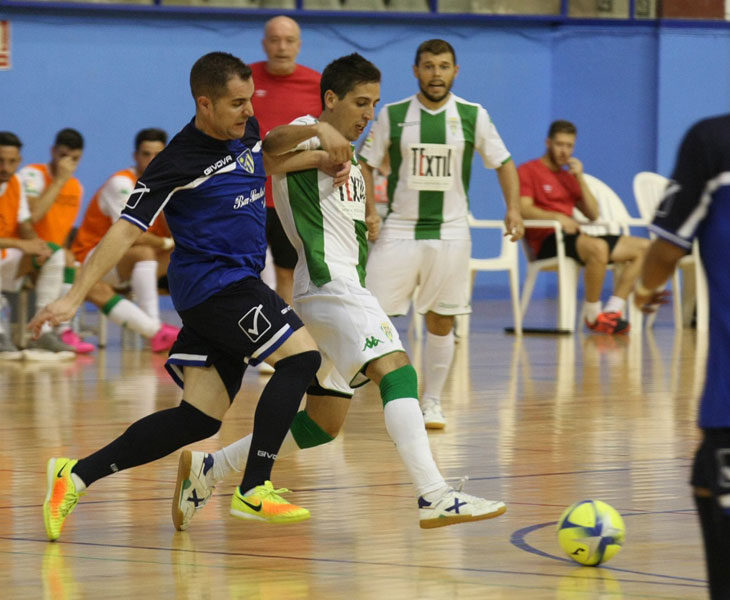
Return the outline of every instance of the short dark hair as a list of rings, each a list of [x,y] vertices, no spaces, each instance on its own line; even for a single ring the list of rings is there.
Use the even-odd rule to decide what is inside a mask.
[[[441,39],[432,39],[423,42],[417,48],[415,56],[415,65],[418,66],[421,54],[425,52],[436,55],[447,53],[451,53],[455,66],[457,62],[454,49],[450,43]]]
[[[244,81],[249,79],[252,73],[251,68],[240,59],[229,53],[221,52],[211,52],[198,59],[193,66],[190,73],[190,86],[192,94],[195,100],[200,96],[205,96],[214,100],[224,95],[226,91],[228,81],[232,78],[238,76]]]
[[[83,149],[84,145],[84,140],[82,135],[77,130],[70,128],[64,128],[57,133],[54,143],[54,146],[65,146],[72,150],[76,150]]]
[[[13,146],[19,149],[22,147],[22,143],[16,134],[8,131],[0,131],[0,146]]]
[[[326,66],[322,73],[320,83],[321,99],[323,110],[325,106],[325,93],[329,90],[333,91],[339,99],[343,98],[358,85],[364,83],[378,83],[382,80],[380,70],[372,63],[356,52],[336,59]]]
[[[571,122],[566,120],[557,120],[552,122],[549,128],[548,134],[548,138],[553,138],[556,134],[561,133],[565,133],[575,135],[577,135],[577,129],[575,125]]]
[[[147,141],[160,142],[165,146],[167,143],[167,134],[164,130],[157,128],[147,128],[139,131],[135,138],[135,151],[138,151],[142,143]]]

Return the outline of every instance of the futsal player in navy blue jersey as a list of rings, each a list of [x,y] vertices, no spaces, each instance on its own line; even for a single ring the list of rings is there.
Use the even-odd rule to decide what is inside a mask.
[[[254,415],[254,437],[241,484],[233,495],[231,513],[237,517],[275,522],[293,522],[309,518],[308,510],[286,502],[270,482],[272,466],[304,393],[321,363],[317,347],[293,310],[260,280],[266,251],[264,186],[266,175],[258,125],[250,102],[255,89],[249,66],[230,54],[215,52],[201,57],[191,69],[190,84],[196,107],[195,118],[178,133],[142,174],[119,220],[108,231],[93,256],[79,272],[70,293],[40,311],[28,326],[37,334],[44,321],[55,324],[71,317],[94,283],[104,275],[163,210],[176,245],[168,269],[170,294],[183,324],[166,366],[175,381],[185,390],[180,406],[152,414],[134,423],[112,443],[83,459],[53,458],[48,461],[44,520],[49,540],[57,539],[66,518],[91,483],[115,472],[156,460],[190,443],[207,438],[219,430],[222,418],[240,388],[246,365],[266,361],[276,369],[262,393]],[[273,173],[319,165],[334,174],[351,156],[351,145],[333,128],[322,127],[323,149],[301,157],[266,159],[266,168]]]
[[[657,291],[673,272],[678,261],[690,251],[695,237],[699,242],[700,253],[706,272],[710,297],[709,346],[705,383],[699,411],[699,425],[705,435],[696,453],[691,481],[704,539],[711,598],[717,600],[730,598],[730,456],[730,370],[727,365],[730,353],[730,271],[727,264],[730,248],[730,114],[703,120],[690,127],[681,144],[674,172],[650,229],[658,236],[649,249],[643,268],[642,276],[635,289],[635,300],[638,306],[651,305],[658,298]]]

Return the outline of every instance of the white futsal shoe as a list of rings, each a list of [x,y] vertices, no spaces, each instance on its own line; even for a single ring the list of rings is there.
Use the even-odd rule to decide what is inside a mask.
[[[506,512],[506,505],[501,501],[488,500],[464,493],[461,489],[467,478],[463,477],[457,489],[450,488],[440,497],[432,502],[426,501],[424,497],[419,497],[418,501],[420,517],[420,528],[433,528],[447,526],[460,523],[494,518]]]
[[[214,463],[213,454],[188,450],[183,450],[180,456],[175,491],[172,504],[172,518],[176,529],[181,531],[186,529],[197,511],[205,505],[212,495],[215,486],[210,480],[209,474]]]

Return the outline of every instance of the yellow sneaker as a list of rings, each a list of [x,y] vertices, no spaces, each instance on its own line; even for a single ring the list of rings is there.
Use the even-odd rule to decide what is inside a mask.
[[[47,464],[47,494],[43,506],[43,510],[45,527],[49,540],[54,541],[59,538],[65,518],[72,512],[83,492],[77,493],[71,475],[72,468],[78,461],[74,459],[64,458],[50,458]]]
[[[233,495],[230,513],[239,518],[265,521],[271,523],[292,523],[310,519],[310,514],[307,509],[288,503],[279,495],[290,491],[285,488],[275,489],[269,480],[262,485],[255,487],[249,495],[243,496],[238,486]]]

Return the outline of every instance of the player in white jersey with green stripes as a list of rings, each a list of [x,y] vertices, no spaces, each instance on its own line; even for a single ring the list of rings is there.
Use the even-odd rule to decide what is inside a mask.
[[[471,312],[469,289],[471,242],[468,221],[469,203],[468,194],[473,154],[475,150],[481,155],[485,166],[496,170],[507,207],[505,224],[513,242],[523,236],[524,230],[519,208],[519,179],[510,155],[485,109],[478,104],[463,100],[450,91],[458,70],[453,47],[445,40],[433,39],[422,43],[417,50],[413,70],[420,86],[416,95],[388,105],[381,111],[361,150],[362,169],[368,189],[369,202],[372,197],[372,170],[389,164],[388,191],[388,212],[378,236],[377,227],[371,228],[371,237],[378,237],[367,264],[367,284],[389,316],[406,314],[414,300],[414,309],[425,316],[426,336],[422,374],[424,383],[421,405],[427,429],[442,429],[446,422],[440,404],[441,395],[454,354],[454,316]],[[417,286],[419,290],[417,297],[413,298]]]
[[[433,460],[417,397],[417,376],[390,320],[365,285],[365,265],[367,258],[366,196],[365,185],[356,157],[351,157],[349,174],[343,186],[337,186],[332,177],[317,168],[273,177],[274,202],[284,229],[299,255],[294,274],[294,308],[318,344],[325,362],[308,392],[306,408],[297,414],[278,455],[326,443],[335,438],[344,422],[354,388],[371,380],[379,386],[384,407],[385,425],[417,489],[420,527],[429,528],[491,518],[506,512],[505,503],[476,497],[448,486]],[[374,115],[374,108],[380,96],[380,71],[357,53],[335,60],[323,70],[321,81],[323,111],[319,119],[307,116],[271,131],[264,142],[264,152],[271,155],[322,148],[321,139],[358,139]],[[173,500],[173,521],[184,530],[195,513],[209,499],[213,486],[230,472],[244,468],[251,440],[250,435],[213,454],[185,451],[181,457],[177,486],[183,492]]]

